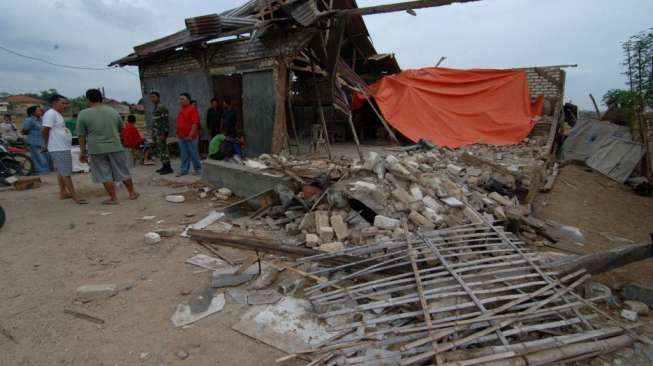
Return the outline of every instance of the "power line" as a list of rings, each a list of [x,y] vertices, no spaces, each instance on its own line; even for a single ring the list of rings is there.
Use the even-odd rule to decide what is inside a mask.
[[[69,69],[86,70],[97,71],[114,70],[117,68],[109,67],[100,67],[102,68],[95,67],[75,66],[56,63],[45,59],[26,55],[10,49],[0,45],[0,50],[2,50],[13,55],[31,60],[41,62],[52,66]],[[137,77],[139,76],[125,69],[119,68],[127,73]]]

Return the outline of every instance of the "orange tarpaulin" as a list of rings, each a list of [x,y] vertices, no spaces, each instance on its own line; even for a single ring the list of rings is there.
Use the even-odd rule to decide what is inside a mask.
[[[443,68],[426,68],[415,70],[408,70],[395,75],[385,77],[375,84],[367,88],[367,93],[374,97],[385,119],[406,137],[415,142],[421,139],[430,140],[438,146],[457,147],[477,143],[500,144],[515,144],[527,137],[534,125],[533,117],[541,113],[543,97],[540,97],[532,106],[529,93],[526,71],[481,69],[463,70]],[[355,108],[365,103],[365,97],[355,92],[352,104]]]

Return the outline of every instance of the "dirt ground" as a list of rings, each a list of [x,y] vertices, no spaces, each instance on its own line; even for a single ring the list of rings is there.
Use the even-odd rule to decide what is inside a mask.
[[[8,190],[0,192],[0,203],[8,213],[8,222],[0,232],[0,325],[15,338],[16,344],[0,333],[0,365],[272,365],[283,353],[232,330],[232,326],[247,309],[228,298],[224,311],[203,319],[186,329],[175,329],[170,322],[175,306],[187,298],[192,289],[210,285],[210,273],[183,262],[201,248],[190,240],[174,237],[152,246],[143,243],[143,234],[154,229],[158,220],[165,220],[161,227],[181,229],[184,223],[195,222],[213,208],[210,200],[194,200],[181,204],[167,203],[164,198],[166,194],[188,191],[182,184],[168,184],[181,179],[171,177],[162,182],[153,172],[156,167],[138,167],[134,173],[137,188],[143,195],[136,201],[123,201],[119,206],[102,206],[103,190],[91,182],[89,175],[76,175],[74,181],[91,204],[82,206],[58,199],[56,182],[53,176],[46,176],[40,189],[18,192]],[[579,227],[588,239],[584,249],[588,251],[647,240],[648,232],[653,231],[653,199],[640,197],[606,178],[573,165],[564,169],[552,192],[536,199],[535,211],[540,217]],[[115,297],[87,304],[74,303],[75,290],[79,285],[117,283],[122,290]],[[653,259],[610,274],[607,279],[615,284],[632,281],[653,285]],[[79,310],[105,320],[105,324],[99,325],[64,314],[64,308]],[[189,357],[183,361],[175,355],[180,350],[188,351]],[[155,216],[154,220],[143,220],[143,216]],[[192,183],[190,176],[181,183]]]
[[[649,243],[649,233],[653,233],[653,198],[638,196],[631,189],[604,176],[581,166],[570,165],[563,168],[552,191],[547,194],[541,194],[535,199],[534,212],[538,218],[553,220],[563,224],[580,228],[585,238],[585,244],[578,247],[584,254],[626,245]],[[653,258],[645,261],[632,264],[597,277],[601,281],[615,289],[619,288],[626,283],[633,282],[648,286],[653,286]]]
[[[102,206],[103,192],[100,186],[92,183],[89,175],[75,175],[74,181],[90,204],[79,205],[59,200],[55,176],[46,176],[42,187],[32,191],[0,191],[0,203],[7,212],[8,222],[0,232],[0,326],[9,331],[18,343],[13,343],[0,333],[0,365],[240,365],[275,365],[274,360],[285,354],[230,329],[247,309],[228,298],[224,311],[203,319],[186,329],[175,329],[170,320],[176,305],[186,299],[193,288],[210,286],[210,272],[183,262],[201,249],[198,245],[180,237],[165,239],[159,244],[151,246],[144,243],[142,235],[154,229],[158,220],[165,220],[161,227],[182,229],[182,223],[196,222],[213,208],[210,200],[191,200],[182,204],[169,203],[163,198],[167,194],[188,191],[183,187],[176,188],[155,179],[154,167],[139,167],[134,171],[135,183],[142,196],[136,201],[123,201],[118,206]],[[74,304],[75,289],[80,285],[115,283],[122,289],[116,297],[87,304]],[[103,326],[64,314],[64,308],[75,309],[106,320]],[[191,355],[185,360],[180,360],[175,354],[182,349]],[[157,216],[154,220],[141,220],[145,216]],[[167,181],[177,181],[181,179],[168,176]],[[190,184],[194,177],[182,180]]]

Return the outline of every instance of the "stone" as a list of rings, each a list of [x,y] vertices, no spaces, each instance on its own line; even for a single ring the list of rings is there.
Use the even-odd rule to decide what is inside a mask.
[[[488,197],[496,202],[501,205],[506,206],[513,206],[513,202],[497,192],[493,192],[488,195]]]
[[[433,198],[429,196],[425,196],[422,201],[426,207],[430,208],[436,212],[434,213],[440,213],[444,211],[444,207],[436,200]]]
[[[185,201],[185,197],[182,195],[167,195],[166,197],[166,201],[173,203],[182,203]]]
[[[219,195],[227,197],[229,197],[234,193],[228,188],[225,187],[218,189],[218,191],[217,191]]]
[[[168,238],[173,237],[175,236],[177,232],[176,230],[171,228],[166,228],[168,229],[160,229],[153,231],[157,234],[162,238]]]
[[[305,240],[308,247],[314,247],[319,246],[321,242],[319,238],[316,234],[312,234],[308,233],[310,234],[306,234]]]
[[[626,309],[622,309],[621,313],[620,314],[624,319],[635,322],[636,321],[639,319],[639,316],[637,312]]]
[[[218,288],[225,287],[230,287],[237,286],[246,282],[252,279],[256,275],[250,274],[228,274],[214,273],[212,277],[212,287]]]
[[[462,172],[466,169],[465,168],[452,164],[448,164],[447,167],[447,171],[453,175],[458,176],[460,176]]]
[[[319,234],[320,230],[320,228],[324,227],[328,227],[330,226],[329,221],[329,217],[328,212],[319,210],[315,211],[314,215],[315,219],[315,232]]]
[[[189,357],[189,353],[186,351],[182,349],[181,349],[177,351],[176,350],[175,354],[178,359],[183,360],[187,359]]]
[[[372,191],[376,190],[379,187],[375,184],[363,181],[356,181],[358,182],[351,183],[353,189]]]
[[[261,273],[258,277],[252,284],[252,288],[260,290],[268,287],[277,280],[279,273],[279,269],[273,266],[268,266],[263,268]]]
[[[419,186],[416,185],[416,184],[412,184],[410,188],[410,193],[412,196],[414,201],[422,201],[424,197],[423,193]]]
[[[319,237],[322,242],[326,242],[331,241],[334,237],[334,230],[332,227],[326,226],[321,226],[318,231]]]
[[[346,239],[349,235],[349,233],[347,225],[344,221],[342,215],[332,215],[330,219],[331,225],[337,239],[341,241]]]
[[[332,242],[320,245],[318,249],[322,251],[329,252],[336,252],[343,251],[345,248],[343,243],[341,242]]]
[[[504,207],[499,206],[494,209],[494,214],[497,218],[499,220],[506,220],[507,218],[506,214],[503,208]]]
[[[145,244],[152,245],[159,243],[161,240],[161,235],[155,232],[148,232],[150,233],[146,233],[144,237]]]
[[[649,306],[641,302],[632,300],[625,300],[624,303],[625,308],[632,311],[637,313],[638,315],[647,316],[649,313]]]
[[[424,229],[434,229],[435,227],[434,223],[419,213],[415,211],[411,211],[409,215],[409,220],[410,220],[418,227]]]
[[[393,230],[399,226],[400,224],[400,220],[393,219],[385,216],[380,215],[376,215],[374,221],[374,225],[375,227],[387,230]]]
[[[415,200],[412,195],[408,193],[405,189],[404,189],[400,187],[397,188],[391,192],[391,194],[394,198],[400,202],[407,204],[411,204]]]
[[[458,199],[454,197],[448,197],[441,200],[448,206],[454,208],[460,208],[464,207],[464,203]]]
[[[98,285],[85,285],[78,287],[76,291],[77,295],[76,300],[83,302],[89,302],[91,301],[109,298],[115,296],[118,292],[117,286],[114,284],[102,284]]]

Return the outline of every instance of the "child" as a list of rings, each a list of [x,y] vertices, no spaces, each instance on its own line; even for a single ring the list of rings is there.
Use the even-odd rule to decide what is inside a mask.
[[[133,156],[139,156],[141,147],[143,147],[143,165],[153,165],[153,162],[149,160],[150,149],[149,145],[141,136],[138,130],[135,125],[136,119],[134,115],[129,115],[127,118],[127,122],[122,131],[122,138],[123,144],[127,149],[131,150]]]

